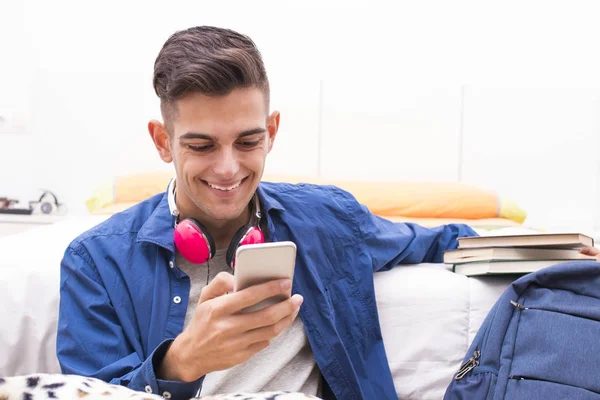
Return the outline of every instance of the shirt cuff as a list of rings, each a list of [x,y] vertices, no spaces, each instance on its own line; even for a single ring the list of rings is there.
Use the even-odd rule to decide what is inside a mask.
[[[185,382],[156,379],[156,372],[166,353],[173,342],[173,338],[162,342],[154,351],[143,363],[141,367],[141,373],[137,376],[142,378],[146,382],[138,382],[138,387],[141,386],[148,393],[157,394],[167,399],[171,398],[176,399],[187,399],[195,397],[202,386],[204,376],[193,382]]]

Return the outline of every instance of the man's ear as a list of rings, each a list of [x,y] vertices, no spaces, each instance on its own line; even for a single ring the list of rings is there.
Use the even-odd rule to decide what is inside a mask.
[[[267,130],[269,138],[268,151],[270,152],[273,146],[278,131],[280,120],[280,111],[275,111],[268,117],[267,126]]]
[[[148,124],[148,130],[161,159],[166,163],[171,163],[173,160],[170,144],[170,139],[168,133],[166,129],[162,123],[156,120],[151,120]]]

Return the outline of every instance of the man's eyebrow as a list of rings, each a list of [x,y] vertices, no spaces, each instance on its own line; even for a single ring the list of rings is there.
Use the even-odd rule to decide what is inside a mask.
[[[247,130],[242,132],[238,134],[238,138],[240,138],[266,132],[266,129],[262,128],[255,128],[253,129]]]
[[[192,132],[187,132],[179,137],[179,140],[194,139],[213,140],[216,139],[212,136],[204,133]],[[266,132],[266,128],[254,128],[252,129],[243,131],[238,134],[237,137],[240,138]]]
[[[211,136],[207,134],[192,132],[187,132],[179,137],[179,140],[192,139],[197,139],[212,140],[215,139]]]

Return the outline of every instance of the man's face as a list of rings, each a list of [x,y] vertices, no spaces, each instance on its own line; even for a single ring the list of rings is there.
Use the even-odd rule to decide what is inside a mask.
[[[277,132],[279,121],[279,113],[268,116],[263,91],[257,88],[237,89],[223,97],[210,97],[197,93],[190,94],[177,102],[177,112],[171,124],[172,130],[163,149],[157,144],[163,161],[174,161],[177,177],[177,204],[184,211],[219,221],[233,220],[239,217],[247,207],[262,177],[266,158],[271,149]],[[155,134],[152,139],[157,143]]]

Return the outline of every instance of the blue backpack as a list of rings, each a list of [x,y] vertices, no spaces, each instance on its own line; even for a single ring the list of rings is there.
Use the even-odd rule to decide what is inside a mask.
[[[522,276],[510,285],[491,309],[473,340],[463,362],[446,391],[444,400],[466,399],[470,400],[539,399],[600,400],[600,263],[586,260],[565,262]]]

